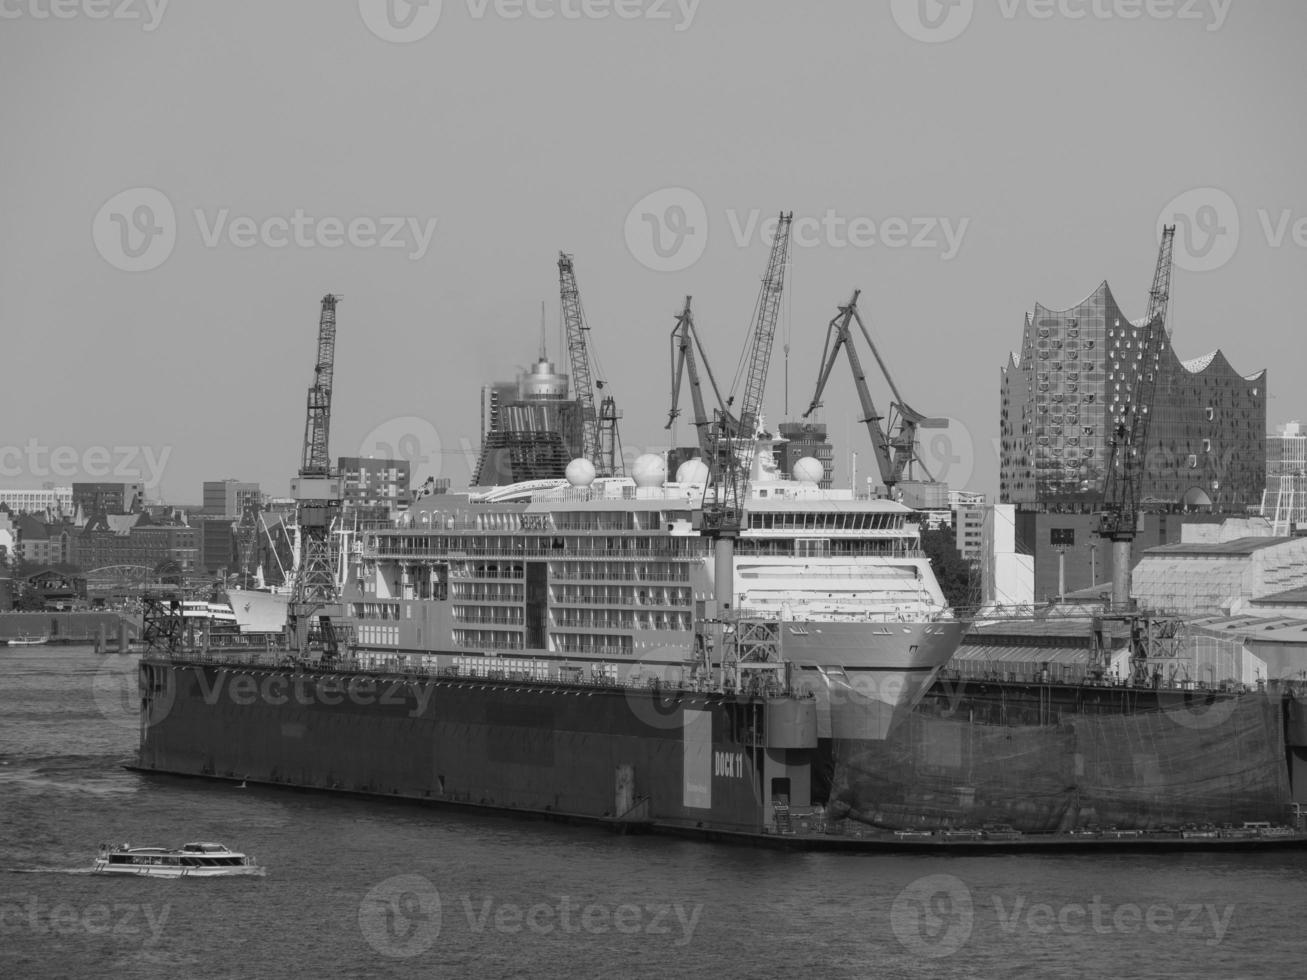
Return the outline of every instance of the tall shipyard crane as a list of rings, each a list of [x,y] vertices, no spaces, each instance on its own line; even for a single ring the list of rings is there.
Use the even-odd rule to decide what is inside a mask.
[[[624,464],[621,457],[617,424],[620,414],[611,395],[605,397],[597,410],[595,400],[595,387],[603,388],[604,380],[593,380],[587,336],[590,329],[583,311],[571,254],[560,252],[558,262],[562,313],[566,334],[575,393],[580,407],[582,425],[583,455],[594,464],[598,476],[624,476]]]
[[[1125,609],[1130,603],[1131,579],[1131,549],[1139,529],[1139,511],[1144,478],[1149,426],[1167,333],[1166,320],[1172,269],[1172,249],[1175,225],[1163,227],[1140,347],[1142,355],[1132,394],[1121,406],[1120,414],[1111,419],[1113,435],[1103,489],[1103,502],[1097,529],[1099,536],[1111,542],[1113,571],[1112,600],[1115,607]]]
[[[746,347],[748,356],[742,401],[736,419],[724,412],[716,429],[710,469],[711,496],[706,491],[703,512],[704,528],[721,540],[733,538],[739,532],[743,499],[756,448],[756,428],[760,415],[788,260],[792,214],[782,212],[773,238],[766,271],[762,280]]]
[[[340,616],[331,542],[332,528],[340,514],[343,492],[340,478],[332,474],[328,445],[336,336],[336,308],[339,297],[328,293],[322,300],[313,384],[308,389],[303,453],[298,477],[291,482],[291,495],[297,502],[296,513],[301,545],[301,554],[293,583],[287,623],[291,650],[301,654],[306,651],[311,627],[315,616],[319,623],[325,656],[336,657],[340,640],[332,620]]]
[[[691,297],[687,295],[683,310],[671,335],[672,380],[671,407],[665,428],[670,429],[680,413],[679,403],[682,378],[688,373],[697,439],[704,461],[711,461],[715,448],[714,421],[724,417],[723,400],[696,331],[691,310]],[[708,414],[699,369],[700,359],[716,400],[712,416]]]
[[[822,366],[813,397],[804,417],[810,416],[820,405],[823,392],[841,349],[845,351],[854,379],[864,422],[870,435],[881,480],[889,493],[901,480],[914,478],[914,467],[919,467],[930,482],[935,482],[917,452],[917,428],[947,428],[946,420],[929,418],[909,407],[903,399],[857,308],[860,290],[855,289],[850,300],[830,322],[822,357]],[[850,324],[855,320],[893,395],[888,421],[878,412],[870,393],[865,374],[850,331]]]

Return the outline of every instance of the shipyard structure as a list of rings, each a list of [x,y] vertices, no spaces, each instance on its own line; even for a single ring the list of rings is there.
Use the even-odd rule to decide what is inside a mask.
[[[1111,579],[1111,552],[1095,538],[1096,512],[1102,502],[1113,433],[1129,406],[1144,366],[1144,319],[1131,320],[1121,309],[1105,281],[1081,303],[1059,312],[1038,304],[1025,317],[1019,351],[1012,352],[1001,371],[1000,453],[1000,501],[1014,506],[1018,549],[1034,557],[1036,599],[1057,593],[1061,565],[1063,588],[1074,592]],[[1176,354],[1169,334],[1163,342],[1142,469],[1141,505],[1146,515],[1132,555],[1135,561],[1148,548],[1180,542],[1180,526],[1198,516],[1245,513],[1261,504],[1266,482],[1266,371],[1242,376],[1219,350],[1184,361]]]

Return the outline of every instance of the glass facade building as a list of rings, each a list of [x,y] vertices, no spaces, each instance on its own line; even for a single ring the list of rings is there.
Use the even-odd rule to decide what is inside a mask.
[[[1000,499],[1024,509],[1089,513],[1100,505],[1113,432],[1129,405],[1142,371],[1156,372],[1154,401],[1145,454],[1142,499],[1145,510],[1199,510],[1240,514],[1260,504],[1266,478],[1266,371],[1247,376],[1238,374],[1220,351],[1181,362],[1168,339],[1155,363],[1146,363],[1144,322],[1128,320],[1105,282],[1080,304],[1060,312],[1038,305],[1025,319],[1020,350],[1011,354],[1001,372]]]

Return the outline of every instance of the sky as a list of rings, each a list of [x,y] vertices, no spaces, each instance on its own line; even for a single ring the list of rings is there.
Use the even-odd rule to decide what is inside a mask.
[[[340,294],[330,454],[408,456],[417,483],[430,474],[466,486],[480,438],[480,386],[513,376],[538,356],[542,300],[550,356],[565,362],[558,338],[558,251],[572,253],[601,378],[620,406],[626,458],[694,441],[687,390],[678,427],[669,431],[670,333],[687,294],[718,381],[735,378],[766,262],[768,220],[792,210],[795,239],[764,407],[768,423],[798,418],[811,400],[828,322],[852,292],[905,401],[920,412],[952,420],[946,439],[929,432],[924,457],[951,486],[997,495],[999,372],[1035,302],[1062,310],[1107,280],[1130,317],[1143,315],[1162,223],[1178,223],[1169,321],[1182,359],[1221,347],[1240,373],[1268,369],[1269,425],[1307,416],[1307,370],[1301,316],[1307,300],[1307,194],[1304,189],[1307,4],[1292,0],[834,0],[805,4],[771,0],[262,0],[0,0],[0,215],[0,485],[27,486],[97,479],[145,482],[152,498],[196,504],[204,480],[234,477],[285,495],[300,458],[321,296]],[[837,366],[818,414],[835,444],[837,486],[871,471],[871,447],[846,365]],[[890,391],[873,373],[872,397],[883,411]]]

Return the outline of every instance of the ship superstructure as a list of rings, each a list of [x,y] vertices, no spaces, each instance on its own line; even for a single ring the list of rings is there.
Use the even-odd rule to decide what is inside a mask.
[[[414,506],[395,524],[361,530],[343,593],[361,661],[470,676],[735,689],[769,683],[814,691],[819,701],[820,736],[883,738],[898,714],[909,709],[959,644],[963,626],[950,615],[905,506],[767,473],[750,484],[734,559],[731,596],[718,595],[712,539],[701,532],[704,492],[702,482],[663,482],[658,458],[645,457],[634,478],[599,479],[582,486],[559,480],[531,481],[485,492],[439,496]]]

